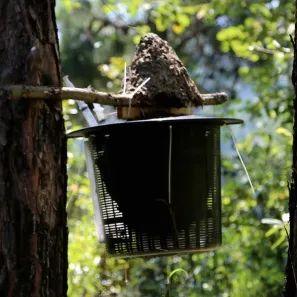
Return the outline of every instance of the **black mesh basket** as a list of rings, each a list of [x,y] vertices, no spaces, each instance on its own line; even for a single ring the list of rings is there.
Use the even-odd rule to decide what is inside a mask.
[[[164,255],[210,250],[215,248],[221,244],[221,195],[220,172],[220,126],[226,124],[234,124],[243,122],[235,119],[191,117],[185,117],[158,119],[120,123],[89,128],[72,133],[70,137],[84,136],[88,138],[89,155],[93,165],[94,181],[96,192],[94,203],[98,228],[104,233],[104,238],[109,253],[116,256],[141,256]]]

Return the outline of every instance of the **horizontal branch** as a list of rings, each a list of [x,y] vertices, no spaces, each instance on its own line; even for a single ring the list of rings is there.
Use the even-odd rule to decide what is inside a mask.
[[[217,92],[219,93],[201,94],[201,96],[203,100],[203,105],[217,105],[222,104],[228,100],[228,95],[224,92]]]
[[[4,93],[12,100],[17,100],[22,98],[29,99],[37,99],[60,100],[66,100],[71,99],[84,101],[90,103],[99,103],[103,105],[124,106],[129,106],[129,100],[133,100],[131,95],[115,94],[110,93],[102,92],[89,88],[80,88],[64,87],[60,88],[56,87],[36,86],[12,85],[14,86],[0,86],[0,95]]]
[[[60,88],[56,87],[36,86],[12,85],[10,86],[0,86],[0,96],[4,94],[12,100],[25,99],[33,99],[38,100],[42,99],[51,100],[69,100],[67,99],[80,100],[89,103],[99,103],[103,105],[110,105],[118,107],[121,106],[144,106],[138,101],[133,101],[133,94],[117,94],[105,92],[98,91],[92,88],[80,88],[64,87]],[[228,97],[226,93],[213,93],[211,94],[201,94],[203,101],[203,105],[216,105],[221,104],[227,101]]]

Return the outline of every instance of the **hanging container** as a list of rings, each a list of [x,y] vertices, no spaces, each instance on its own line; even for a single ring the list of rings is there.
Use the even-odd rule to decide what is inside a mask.
[[[241,120],[236,119],[190,116],[181,117],[154,119],[111,124],[88,128],[71,133],[68,137],[84,137],[86,141],[88,169],[93,186],[93,199],[95,210],[95,218],[100,240],[106,242],[108,251],[111,255],[128,257],[139,256],[167,255],[212,250],[221,245],[221,203],[220,126],[228,124],[240,124]]]

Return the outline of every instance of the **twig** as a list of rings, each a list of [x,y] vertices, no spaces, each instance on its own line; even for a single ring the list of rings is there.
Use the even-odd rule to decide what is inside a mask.
[[[89,127],[98,125],[98,123],[96,119],[88,106],[85,102],[78,100],[76,102],[78,106],[81,111],[84,118],[86,122]],[[66,87],[70,87],[74,88],[75,87],[73,83],[70,80],[68,76],[64,76],[63,79],[64,85],[68,86]]]
[[[296,50],[296,44],[294,38],[291,34],[289,34],[290,40],[292,44],[294,50]]]
[[[126,63],[125,61],[124,68],[124,73],[123,86],[123,90],[122,94],[126,94],[127,77],[127,68]]]
[[[219,92],[219,93],[201,94],[200,94],[203,100],[203,105],[219,105],[227,101],[228,99],[228,95],[224,92]]]
[[[143,86],[145,86],[150,79],[150,77],[149,77],[146,79],[133,91],[132,96],[133,96],[143,88]]]
[[[29,99],[43,99],[62,100],[66,100],[71,99],[84,101],[90,103],[99,103],[105,105],[124,106],[128,106],[128,101],[132,96],[128,94],[115,94],[103,92],[88,88],[80,88],[64,87],[60,88],[56,87],[38,86],[34,86],[14,85],[12,86],[0,86],[0,95],[7,93],[7,94],[11,100],[17,100],[22,98]]]
[[[253,193],[254,196],[255,194],[255,190],[252,182],[248,171],[242,158],[238,148],[236,140],[231,127],[229,126],[228,125],[230,132],[233,144],[239,159],[241,163],[249,182],[251,189]]]
[[[297,289],[297,282],[295,270],[293,259],[290,247],[289,245],[288,250],[288,259],[290,262],[292,271],[295,284],[295,288]],[[283,226],[286,233],[288,243],[289,241],[290,243],[290,238],[289,233],[283,221]]]
[[[150,77],[146,79],[136,88],[137,89],[133,91],[132,96],[133,98],[135,94],[142,89],[144,85],[145,87],[145,85],[150,79]],[[131,108],[132,99],[129,100],[128,116],[128,117],[130,116],[130,112]]]
[[[139,107],[150,106],[149,104],[143,104],[137,100],[133,100],[133,94],[118,94],[103,92],[94,89],[86,88],[88,89],[80,88],[65,87],[59,88],[60,87],[37,86],[13,85],[7,86],[0,86],[0,96],[5,95],[12,100],[24,99],[64,100],[72,99],[84,101],[90,103],[99,103],[103,105],[122,106],[129,106],[129,102],[131,102],[131,106]],[[203,105],[217,105],[226,102],[228,97],[226,93],[214,93],[210,94],[201,94],[203,101]]]

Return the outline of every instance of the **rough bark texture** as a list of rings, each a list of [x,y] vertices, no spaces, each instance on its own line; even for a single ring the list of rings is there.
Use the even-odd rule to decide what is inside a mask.
[[[48,101],[37,101],[22,100],[14,102],[8,100],[6,94],[1,94],[0,99],[0,296],[16,297],[21,296],[66,296],[67,288],[67,236],[65,204],[66,200],[66,142],[61,107],[60,103]],[[0,5],[0,84],[23,84],[60,86],[60,74],[58,46],[54,10],[54,0],[1,0]]]
[[[203,104],[200,94],[195,84],[191,79],[186,69],[172,48],[168,44],[168,43],[155,34],[149,33],[142,38],[140,42],[132,62],[127,80],[127,92],[133,92],[145,79],[150,78],[150,80],[134,98],[140,101],[146,105],[178,108],[192,106],[198,106]]]
[[[195,84],[191,79],[186,69],[172,48],[168,44],[168,43],[155,34],[149,33],[141,39],[131,65],[127,79],[126,92],[133,93],[146,79],[150,79],[133,97],[133,102],[144,107],[117,107],[118,118],[129,119],[136,119],[171,116],[184,115],[192,113],[192,106],[203,106],[203,100]]]
[[[286,297],[297,297],[296,279],[297,255],[297,50],[296,46],[297,40],[297,1],[295,1],[295,27],[294,50],[294,59],[292,75],[292,81],[294,88],[295,92],[294,105],[293,103],[294,109],[293,142],[293,156],[292,171],[290,187],[289,192],[289,202],[290,224],[290,232],[289,245],[287,265],[286,272],[286,283],[284,295]]]

